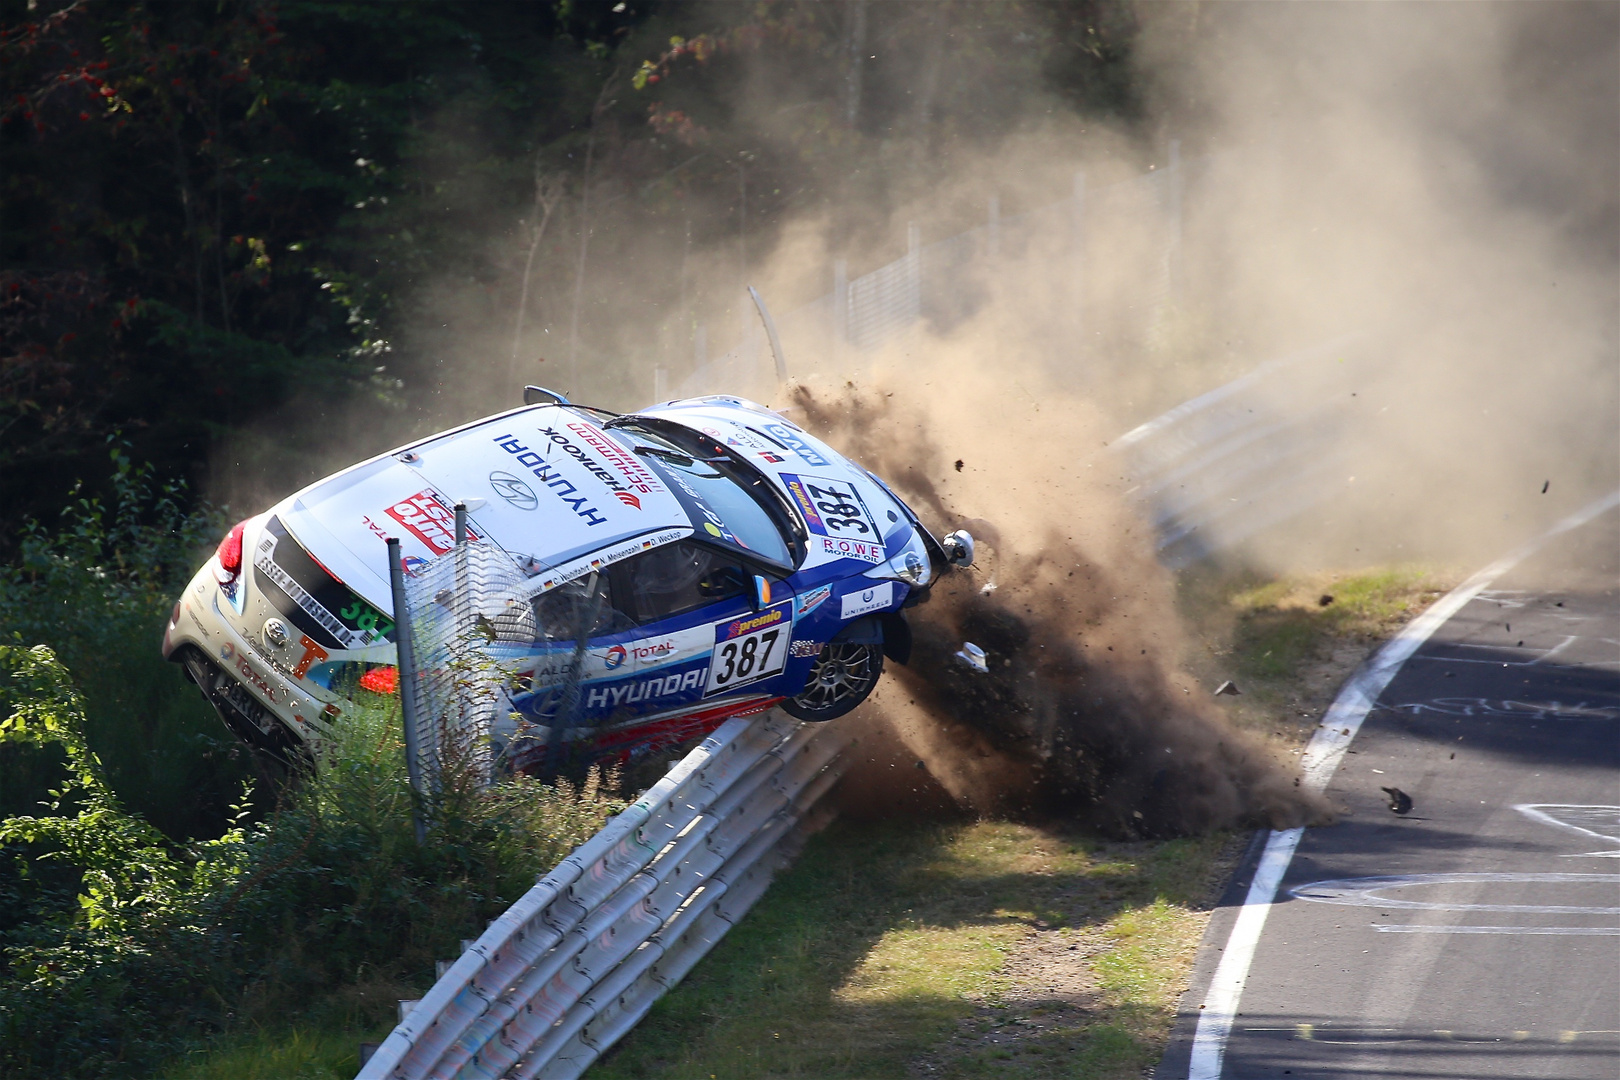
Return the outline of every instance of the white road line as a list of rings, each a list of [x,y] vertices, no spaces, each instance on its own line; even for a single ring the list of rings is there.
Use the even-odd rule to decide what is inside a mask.
[[[1620,491],[1616,491],[1571,514],[1539,537],[1479,571],[1406,626],[1346,683],[1302,756],[1302,785],[1320,793],[1325,787],[1372,706],[1400,668],[1436,630],[1499,577],[1551,539],[1579,527],[1620,504]],[[1237,917],[1200,1012],[1191,1052],[1189,1080],[1220,1080],[1227,1042],[1258,942],[1278,888],[1303,833],[1302,828],[1271,832],[1242,909]]]

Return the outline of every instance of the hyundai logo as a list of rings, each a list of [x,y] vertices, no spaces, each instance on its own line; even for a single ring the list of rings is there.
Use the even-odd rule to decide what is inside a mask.
[[[521,510],[535,510],[538,505],[538,498],[529,485],[521,479],[505,471],[496,471],[488,475],[489,482],[496,493],[508,503]]]

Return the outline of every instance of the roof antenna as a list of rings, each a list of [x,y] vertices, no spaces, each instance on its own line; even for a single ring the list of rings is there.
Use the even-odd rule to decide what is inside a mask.
[[[523,395],[524,405],[535,405],[539,404],[554,405],[564,405],[569,404],[568,399],[560,393],[541,387],[533,385],[525,385]]]

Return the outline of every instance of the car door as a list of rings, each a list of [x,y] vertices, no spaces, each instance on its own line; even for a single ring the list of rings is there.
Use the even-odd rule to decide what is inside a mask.
[[[614,568],[615,587],[627,613],[639,623],[644,634],[631,649],[636,663],[635,686],[625,691],[616,703],[639,715],[668,712],[736,692],[764,692],[767,681],[783,672],[792,626],[792,594],[778,577],[766,575],[773,591],[772,603],[755,611],[753,578],[759,569],[720,547],[687,539],[637,556]]]

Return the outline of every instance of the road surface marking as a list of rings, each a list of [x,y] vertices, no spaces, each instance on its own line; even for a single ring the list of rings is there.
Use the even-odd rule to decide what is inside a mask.
[[[1499,577],[1554,537],[1577,528],[1620,504],[1619,489],[1563,519],[1538,538],[1482,569],[1406,626],[1345,684],[1301,758],[1303,786],[1320,793],[1325,787],[1375,701],[1402,666],[1436,630]],[[1237,917],[1200,1012],[1191,1052],[1188,1080],[1219,1080],[1223,1068],[1225,1049],[1260,935],[1280,884],[1303,833],[1303,828],[1271,832],[1244,904]]]

